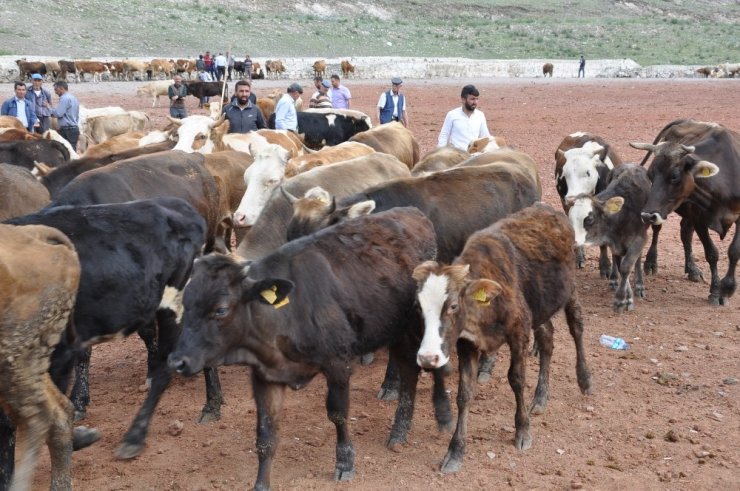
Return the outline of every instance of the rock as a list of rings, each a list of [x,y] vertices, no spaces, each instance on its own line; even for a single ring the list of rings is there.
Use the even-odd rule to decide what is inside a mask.
[[[658,384],[663,385],[668,385],[672,382],[678,379],[677,375],[671,373],[665,372],[659,372],[656,377],[654,377]]]
[[[167,432],[172,436],[179,436],[182,432],[184,428],[184,424],[182,421],[178,420],[173,420],[168,426]]]
[[[736,378],[732,377],[728,377],[723,379],[723,384],[726,385],[734,385],[738,383],[738,381]]]
[[[570,486],[571,489],[581,489],[584,487],[583,483],[582,483],[578,481],[571,481]]]
[[[708,451],[704,450],[694,450],[694,455],[698,458],[704,458],[709,456],[710,454]]]
[[[678,352],[683,352],[688,351],[688,347],[683,345],[675,348],[675,351]]]
[[[672,442],[674,443],[679,441],[679,435],[673,430],[669,430],[664,437],[664,440],[668,442]]]
[[[556,448],[556,452],[560,455],[563,455],[565,452],[565,450],[563,449],[558,448],[557,450]]]
[[[489,450],[486,454],[488,458],[492,460],[493,459],[497,456],[496,455],[494,452],[490,451]]]

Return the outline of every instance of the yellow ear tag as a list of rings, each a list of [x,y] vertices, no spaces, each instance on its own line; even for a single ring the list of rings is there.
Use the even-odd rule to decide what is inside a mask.
[[[317,201],[323,204],[329,204],[329,201],[323,196],[316,198]]]
[[[281,302],[273,304],[274,308],[277,309],[289,304],[289,298],[286,296]]]
[[[707,167],[705,167],[701,169],[701,175],[704,177],[709,177],[711,174],[711,169]]]
[[[484,306],[490,306],[490,300],[487,299],[487,295],[484,289],[481,288],[474,292],[471,296],[472,298]]]
[[[277,297],[277,296],[275,292],[276,289],[274,285],[271,289],[267,289],[262,291],[260,294],[268,303],[272,304],[276,301]]]

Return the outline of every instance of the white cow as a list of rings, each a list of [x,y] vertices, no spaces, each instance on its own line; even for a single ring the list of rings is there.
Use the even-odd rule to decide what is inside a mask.
[[[158,99],[159,101],[159,96],[167,96],[169,87],[174,84],[174,80],[155,80],[137,88],[137,95],[144,95],[152,97],[152,107],[159,106]]]
[[[234,224],[239,227],[253,226],[274,189],[285,181],[285,169],[290,158],[290,152],[279,145],[268,144],[264,149],[253,153],[254,161],[245,171],[244,176],[246,191],[234,215]]]

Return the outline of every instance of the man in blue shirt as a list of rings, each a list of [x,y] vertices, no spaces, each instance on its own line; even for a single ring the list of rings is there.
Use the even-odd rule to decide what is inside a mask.
[[[29,132],[33,132],[33,128],[39,125],[37,117],[35,113],[33,105],[30,101],[26,100],[27,89],[25,83],[18,81],[14,84],[15,95],[3,102],[0,111],[0,115],[13,116],[17,118]]]
[[[293,83],[288,87],[287,91],[278,102],[275,109],[275,129],[282,129],[286,130],[297,131],[297,115],[295,105],[296,100],[300,97],[303,92],[302,87],[297,83]]]
[[[79,137],[79,103],[75,96],[68,92],[68,84],[64,81],[57,81],[54,85],[54,90],[56,94],[60,99],[56,108],[51,109],[51,115],[58,118],[59,129],[58,132],[63,137],[71,144],[73,149],[77,150],[77,145]]]

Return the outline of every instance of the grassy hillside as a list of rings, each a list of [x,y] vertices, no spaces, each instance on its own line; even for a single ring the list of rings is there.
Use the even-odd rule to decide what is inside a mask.
[[[78,57],[91,56],[192,56],[205,50],[226,51],[230,45],[238,56],[249,53],[255,56],[305,56],[328,57],[389,55],[400,56],[457,56],[479,58],[574,58],[582,53],[588,58],[631,58],[641,64],[699,64],[738,61],[740,50],[740,3],[735,0],[649,0],[620,1],[576,0],[488,0],[466,1],[411,0],[399,3],[388,0],[366,0],[362,2],[261,0],[33,0],[3,0],[0,20],[0,53]]]

